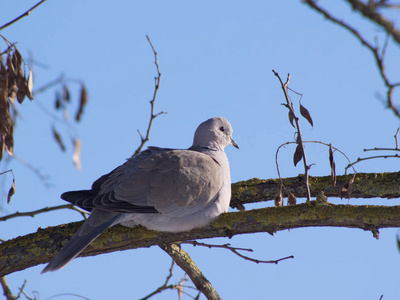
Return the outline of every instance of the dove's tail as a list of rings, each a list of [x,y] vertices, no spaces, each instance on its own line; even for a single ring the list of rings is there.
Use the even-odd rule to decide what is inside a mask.
[[[72,260],[76,257],[95,239],[103,232],[108,228],[118,223],[122,216],[121,214],[117,214],[103,211],[99,210],[93,210],[89,217],[71,239],[61,250],[51,262],[43,269],[42,274],[51,271],[55,271],[60,269],[64,267]]]

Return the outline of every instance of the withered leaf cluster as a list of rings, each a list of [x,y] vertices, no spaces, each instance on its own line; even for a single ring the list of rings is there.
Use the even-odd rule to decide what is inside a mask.
[[[28,76],[23,69],[23,59],[15,44],[2,54],[6,56],[5,61],[0,59],[0,135],[1,139],[0,144],[0,160],[1,160],[5,149],[12,156],[14,152],[14,144],[13,135],[14,123],[13,116],[11,112],[10,106],[15,104],[15,98],[20,103],[22,103],[26,97],[33,101],[32,90],[33,85],[32,72],[30,69]]]
[[[301,141],[298,135],[297,142],[297,146],[294,153],[293,158],[293,162],[295,167],[299,161],[300,162],[303,157],[303,145],[301,145]],[[290,124],[295,128],[298,126],[297,120],[298,120],[294,112],[292,104],[284,104],[284,106],[288,108],[289,112],[288,111],[288,116]],[[308,110],[300,103],[300,114],[309,122],[312,127],[313,125],[313,121],[311,116]],[[296,125],[295,127],[294,120],[296,120]]]
[[[281,186],[278,193],[276,195],[274,201],[275,206],[280,207],[278,206],[283,206],[283,195],[282,186]],[[285,188],[285,189],[287,193],[287,201],[288,205],[295,205],[297,202],[297,200],[294,194],[289,191]]]
[[[67,106],[71,101],[71,93],[68,86],[65,82],[62,86],[61,91],[56,92],[55,102],[54,106],[57,111],[61,111],[63,115],[65,122],[69,122],[69,116]],[[81,81],[80,86],[80,92],[79,103],[77,111],[74,118],[75,122],[80,122],[81,120],[84,109],[88,102],[88,97],[87,90],[84,84]],[[81,141],[77,138],[73,138],[72,142],[74,149],[73,155],[72,159],[76,169],[81,169],[80,157]],[[53,137],[56,142],[59,146],[62,151],[66,151],[66,147],[63,141],[61,133],[53,126],[52,129]]]

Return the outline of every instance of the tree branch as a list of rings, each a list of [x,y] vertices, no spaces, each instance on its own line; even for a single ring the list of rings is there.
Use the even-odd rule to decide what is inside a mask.
[[[309,204],[303,204],[279,207],[272,207],[260,209],[222,214],[219,218],[207,227],[195,229],[188,232],[172,233],[151,231],[139,226],[134,228],[129,228],[121,226],[116,226],[109,229],[93,242],[82,252],[81,256],[90,256],[117,251],[167,244],[196,239],[219,237],[230,237],[240,234],[263,232],[272,234],[278,231],[295,228],[319,226],[357,228],[372,231],[376,234],[379,228],[400,227],[400,206],[365,206],[335,205],[331,204],[323,205],[313,201]],[[40,264],[49,262],[81,226],[83,222],[76,222],[63,225],[41,229],[34,233],[7,241],[0,244],[0,276],[2,276]]]
[[[11,25],[21,19],[26,16],[29,16],[30,14],[33,10],[47,0],[43,0],[41,1],[32,7],[24,13],[18,17],[11,21],[7,23],[0,27],[0,31]]]
[[[400,30],[399,30],[394,26],[393,22],[391,22],[378,12],[376,10],[374,5],[367,5],[362,2],[363,1],[355,0],[346,0],[352,7],[354,10],[358,11],[365,17],[369,19],[376,24],[380,26],[393,37],[393,38],[400,46]]]
[[[317,4],[314,0],[303,0],[304,4],[305,3],[329,20],[345,29],[355,36],[361,43],[371,51],[378,67],[379,72],[384,83],[387,88],[386,96],[386,100],[388,108],[392,110],[396,116],[400,118],[400,113],[399,109],[395,106],[393,98],[393,92],[396,87],[400,86],[400,82],[395,83],[391,83],[386,73],[384,62],[384,56],[387,44],[386,42],[381,53],[379,52],[379,48],[376,46],[374,46],[370,43],[355,29],[343,21],[335,17],[323,8]],[[400,43],[400,31],[395,29],[392,23],[386,20],[385,26],[383,26],[387,32],[388,35],[392,35],[394,39],[397,43]],[[378,20],[384,20],[380,17],[377,17],[379,14],[375,12],[373,19]],[[355,5],[361,2],[357,0],[345,0],[349,2],[354,2]],[[393,28],[390,30],[386,30],[386,27]],[[362,8],[358,8],[358,10]]]
[[[400,172],[392,173],[358,173],[355,179],[354,186],[351,196],[353,198],[400,198]],[[275,179],[261,180],[256,178],[245,181],[237,182],[232,185],[232,197],[230,207],[242,210],[245,204],[274,200],[274,199],[280,188],[280,183],[279,179]],[[332,180],[331,176],[317,177],[309,176],[310,189],[312,198],[323,192],[326,197],[342,198],[341,190],[344,185],[349,182],[353,175],[336,176],[337,183],[335,187],[332,186]],[[299,175],[298,177],[286,178],[283,179],[284,185],[298,198],[306,198],[306,192],[303,185],[303,175]]]
[[[158,246],[172,257],[175,262],[178,265],[187,273],[198,290],[202,292],[209,300],[220,300],[221,298],[217,292],[191,258],[188,253],[183,250],[179,245],[174,243],[170,244],[163,244]]]
[[[155,84],[152,101],[150,101],[151,111],[150,118],[148,126],[145,137],[144,138],[138,129],[138,131],[141,139],[141,143],[132,156],[133,157],[134,157],[139,154],[147,141],[149,141],[150,129],[151,131],[152,124],[155,118],[162,114],[166,113],[163,111],[156,114],[154,114],[154,106],[157,94],[158,91],[160,86],[161,74],[158,62],[158,54],[155,49],[148,35],[146,37],[152,49],[154,56],[154,62],[156,67],[157,75],[155,78]]]

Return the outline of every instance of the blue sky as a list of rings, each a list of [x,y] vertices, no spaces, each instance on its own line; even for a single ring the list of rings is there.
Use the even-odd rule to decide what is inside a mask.
[[[272,69],[284,78],[291,73],[291,88],[303,94],[302,104],[310,111],[314,121],[313,129],[305,121],[301,122],[304,139],[327,142],[344,151],[351,160],[364,156],[363,148],[392,147],[399,121],[374,95],[386,93],[371,54],[353,36],[327,21],[299,1],[252,1],[152,2],[120,1],[97,3],[90,1],[56,1],[48,0],[28,16],[0,33],[15,43],[25,57],[31,52],[35,60],[46,66],[34,65],[36,88],[64,73],[67,78],[85,81],[90,103],[86,108],[81,124],[75,127],[82,142],[82,171],[76,171],[71,163],[72,150],[68,128],[44,114],[36,103],[53,108],[55,90],[51,89],[19,107],[22,116],[15,131],[15,150],[17,155],[30,162],[49,178],[52,186],[48,188],[22,164],[14,162],[2,168],[12,167],[16,175],[17,191],[10,205],[1,202],[2,215],[62,204],[59,196],[63,191],[88,188],[95,179],[119,165],[134,152],[140,141],[137,131],[146,132],[155,73],[153,53],[146,39],[148,34],[158,52],[162,79],[155,110],[168,112],[155,120],[148,145],[176,148],[190,147],[197,124],[211,117],[224,116],[231,122],[240,150],[230,147],[226,151],[230,161],[233,182],[254,178],[276,178],[275,151],[283,143],[293,140],[294,130],[288,122],[282,91]],[[184,246],[224,299],[380,299],[396,299],[400,297],[398,285],[400,254],[396,246],[396,229],[381,230],[380,240],[373,239],[371,233],[353,229],[308,228],[279,232],[273,237],[265,233],[235,237],[231,239],[211,239],[209,243],[225,243],[254,249],[253,257],[266,260],[294,255],[295,259],[282,262],[277,265],[259,265],[243,260],[224,250]],[[39,276],[42,265],[6,277],[14,292],[27,279],[26,291],[38,291],[42,300],[61,293],[74,293],[93,299],[135,299],[145,296],[163,283],[170,267],[170,258],[160,249],[153,247],[75,260],[63,270]],[[80,220],[80,214],[68,211],[58,211],[30,218],[19,218],[0,224],[1,238],[6,239],[33,232],[38,228]],[[381,31],[356,15],[342,2],[320,1],[341,18],[362,29],[362,34],[372,42],[376,36],[381,45],[385,37]],[[330,175],[328,150],[322,146],[306,145],[308,161],[313,164],[311,175]],[[0,24],[4,24],[34,5],[36,1],[1,1]],[[300,164],[295,168],[292,164],[293,146],[287,146],[278,156],[282,177],[296,176],[304,172]],[[355,166],[358,172],[399,171],[399,160],[372,160]],[[400,78],[399,48],[390,43],[387,53],[387,70],[393,81]],[[61,154],[51,135],[52,125],[62,132],[68,150]],[[398,200],[351,200],[350,204],[398,204]],[[73,99],[70,114],[74,115],[80,85],[70,82]],[[347,162],[336,154],[337,173],[342,174]],[[174,291],[152,299],[176,298]],[[174,281],[184,274],[176,268]],[[347,204],[344,200],[329,199],[336,203]],[[292,99],[297,106],[298,96],[292,93]],[[77,299],[72,296],[63,296],[55,299]],[[9,176],[2,183],[7,188]],[[398,12],[391,18],[399,20]]]

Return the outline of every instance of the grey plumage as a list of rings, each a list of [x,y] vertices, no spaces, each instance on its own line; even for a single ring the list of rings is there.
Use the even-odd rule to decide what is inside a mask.
[[[231,185],[229,165],[228,160],[224,151],[225,146],[232,145],[239,148],[232,138],[232,128],[228,121],[220,116],[203,122],[196,131],[192,147],[186,150],[179,150],[150,147],[135,157],[128,160],[108,174],[104,175],[94,182],[90,190],[73,191],[62,194],[61,198],[92,213],[67,244],[45,268],[42,272],[54,271],[64,267],[82,251],[106,229],[117,224],[132,227],[139,224],[153,230],[174,232],[191,230],[208,224],[222,213],[228,210],[231,193]]]

